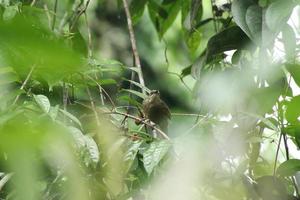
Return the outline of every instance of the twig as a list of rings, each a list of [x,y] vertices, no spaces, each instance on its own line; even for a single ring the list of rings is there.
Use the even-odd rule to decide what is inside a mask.
[[[97,113],[94,101],[91,95],[91,93],[89,89],[88,85],[86,85],[87,94],[88,94],[90,101],[91,106],[94,113],[97,125],[98,126],[100,126],[100,123],[98,113]]]
[[[118,111],[113,111],[111,112],[103,112],[106,114],[115,114],[125,116],[126,118],[130,118],[140,122],[145,125],[155,130],[160,134],[161,134],[161,137],[162,135],[164,139],[170,140],[170,138],[161,130],[154,125],[156,124],[150,121],[149,123],[147,120],[146,120],[129,114],[120,112]]]
[[[91,0],[87,0],[87,1],[84,8],[80,10],[79,10],[78,14],[74,17],[74,21],[72,21],[70,28],[71,32],[72,31],[76,23],[81,15],[86,12],[87,9],[89,5],[90,1]],[[78,10],[81,5],[81,3],[80,3],[77,8]]]
[[[193,92],[192,91],[189,87],[184,81],[182,76],[174,72],[168,72],[169,74],[177,76],[185,87],[187,88],[189,92]]]
[[[92,56],[92,39],[91,32],[89,26],[88,20],[87,18],[87,14],[88,13],[84,12],[86,26],[87,26],[88,42],[88,58],[91,58]]]
[[[196,117],[194,116],[199,117],[197,116],[204,118],[207,116],[198,114],[190,113],[171,113],[172,116],[187,116]]]
[[[137,71],[140,84],[144,87],[145,85],[142,70],[140,59],[137,49],[136,41],[134,33],[133,26],[130,13],[128,4],[127,0],[122,0],[123,2],[124,7],[126,16],[127,17],[127,21],[129,33],[131,43],[132,51],[134,57],[134,61],[135,65],[138,69]],[[134,80],[135,74],[136,73],[132,72],[132,76],[131,78],[133,82]],[[144,94],[146,94],[145,90],[142,88],[141,87],[143,95]]]
[[[280,135],[278,143],[276,152],[274,165],[273,172],[273,176],[275,176],[277,163],[279,152],[281,141],[282,137],[282,133],[280,133]]]
[[[55,0],[54,5],[53,13],[54,12],[52,23],[51,30],[53,31],[55,27],[56,18],[56,14],[57,10],[58,0]]]
[[[9,173],[5,175],[0,181],[0,192],[2,189],[5,185],[10,179],[13,175],[13,173]]]
[[[36,2],[36,0],[32,0],[31,4],[30,5],[32,8]]]
[[[99,88],[101,93],[104,92],[102,93],[106,93],[105,94],[109,100],[111,104],[113,107],[114,109],[116,107],[115,104],[108,93],[106,92],[98,82],[91,77],[87,75],[88,78],[95,82],[95,83],[98,87]]]
[[[48,19],[48,23],[50,30],[51,28],[51,17],[49,13],[49,10],[47,4],[44,4],[44,8],[46,15]]]
[[[34,70],[36,66],[34,65],[30,70],[28,74],[20,88],[20,90],[23,90],[25,87],[27,83],[31,77]],[[20,94],[18,95],[17,96],[14,101],[13,104],[14,106],[16,104],[20,96]]]

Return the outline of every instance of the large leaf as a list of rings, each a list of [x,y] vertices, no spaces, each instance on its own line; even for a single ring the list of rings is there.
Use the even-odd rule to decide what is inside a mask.
[[[79,152],[86,153],[86,154],[82,155],[86,158],[85,159],[87,165],[91,163],[93,164],[97,164],[98,163],[100,158],[98,146],[97,145],[93,139],[93,138],[88,135],[84,135],[80,130],[74,127],[68,127],[68,129],[74,140],[77,148]]]
[[[288,160],[282,163],[278,168],[276,172],[278,175],[283,176],[292,176],[296,174],[296,173],[300,171],[300,160],[296,159],[291,159],[289,160]]]
[[[209,61],[216,55],[224,52],[227,51],[241,48],[246,46],[250,41],[249,39],[241,29],[237,26],[233,26],[226,29],[210,38],[207,45],[207,51],[206,58],[207,56],[207,61]]]
[[[272,31],[277,32],[282,29],[282,28],[286,23],[290,16],[295,5],[295,2],[292,0],[287,0],[285,1],[276,1],[271,4],[268,7],[266,11],[265,17],[267,26],[272,30]]]
[[[286,24],[285,25],[282,31],[282,38],[284,46],[286,57],[287,60],[289,60],[293,61],[296,55],[297,40],[295,34],[294,30],[293,29],[290,25]]]
[[[27,19],[25,20],[19,16],[7,23],[0,21],[0,52],[2,62],[9,66],[13,67],[17,73],[24,77],[26,77],[33,66],[35,66],[33,73],[43,79],[48,81],[49,84],[54,84],[66,76],[84,69],[83,66],[83,61],[81,56],[75,52],[62,41],[57,39],[55,35],[46,29],[36,21]],[[21,32],[22,38],[20,35]]]
[[[250,6],[249,6],[246,12],[246,23],[250,32],[251,36],[251,39],[259,45],[261,41],[262,35],[262,16],[263,18],[262,12],[262,8],[256,5],[252,5]]]
[[[169,141],[163,140],[155,140],[157,141],[153,141],[149,146],[143,153],[143,162],[146,172],[150,175],[155,167],[156,167],[164,156],[165,156],[169,149],[171,145]]]
[[[242,30],[251,38],[251,32],[249,29],[248,25],[246,21],[246,16],[247,10],[251,5],[255,5],[255,4],[254,0],[234,0],[232,4],[232,14],[235,21]]]

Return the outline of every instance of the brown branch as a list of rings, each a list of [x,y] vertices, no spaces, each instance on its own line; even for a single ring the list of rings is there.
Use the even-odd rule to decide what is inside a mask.
[[[104,114],[115,114],[125,116],[126,118],[130,118],[142,123],[143,124],[155,130],[165,139],[170,140],[170,139],[167,135],[167,134],[163,132],[163,131],[156,127],[155,123],[154,123],[150,121],[149,122],[146,120],[129,114],[120,112],[118,111],[114,111],[110,112],[104,112]]]
[[[129,33],[131,43],[132,51],[134,57],[134,61],[135,65],[138,69],[138,76],[140,84],[144,87],[145,85],[142,70],[140,59],[137,49],[136,41],[132,23],[131,16],[127,0],[122,0],[123,2],[124,7],[127,20],[127,22]],[[132,78],[131,76],[132,81],[134,81],[135,73],[136,72],[132,72]],[[142,87],[142,93],[145,94],[147,93],[145,91]]]

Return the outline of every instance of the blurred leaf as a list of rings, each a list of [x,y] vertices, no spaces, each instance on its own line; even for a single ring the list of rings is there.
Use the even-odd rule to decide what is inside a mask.
[[[291,60],[293,61],[296,55],[297,40],[295,34],[294,30],[293,29],[290,25],[286,24],[285,25],[282,31],[282,38],[284,46],[286,57],[287,60]]]
[[[246,12],[246,23],[250,32],[251,36],[251,39],[259,45],[261,43],[262,33],[262,23],[263,17],[262,12],[262,8],[257,5],[252,5],[250,6],[249,6]]]
[[[293,123],[298,122],[298,118],[300,115],[300,110],[298,109],[300,106],[300,96],[296,96],[294,97],[293,97],[291,101],[286,103],[287,108],[286,109],[286,113],[285,115],[288,122]]]
[[[277,33],[281,30],[286,23],[290,16],[295,5],[294,1],[290,0],[286,0],[288,1],[276,1],[269,5],[266,11],[265,18],[267,26],[273,31]]]
[[[50,102],[48,98],[49,97],[47,97],[43,95],[34,95],[34,97],[33,95],[34,99],[39,106],[45,113],[49,113],[51,105],[50,106]]]
[[[140,92],[138,92],[134,90],[126,89],[122,89],[121,91],[127,92],[135,95],[143,99],[146,98],[146,95]]]
[[[141,103],[140,103],[136,100],[132,98],[128,95],[121,95],[123,96],[119,96],[118,99],[120,101],[126,101],[124,102],[131,104],[129,105],[133,105],[139,107],[141,106]]]
[[[151,174],[153,170],[159,163],[164,156],[165,156],[169,149],[171,145],[170,142],[169,142],[165,140],[156,140],[152,142],[151,142],[149,146],[143,153],[143,162],[145,169],[149,176]]]
[[[112,79],[101,79],[99,81],[101,86],[102,85],[112,85],[117,84],[116,80]]]
[[[84,70],[82,57],[70,48],[62,41],[58,39],[50,32],[42,27],[35,21],[25,20],[20,17],[16,17],[8,23],[0,22],[0,46],[1,58],[6,65],[12,66],[19,75],[25,77],[27,76],[32,66],[36,66],[33,74],[47,80],[50,85],[56,83],[63,78],[79,71]],[[18,34],[22,32],[22,37]]]
[[[99,161],[100,156],[98,147],[94,140],[89,136],[88,135],[84,135],[80,130],[74,127],[68,127],[68,129],[72,135],[75,141],[77,147],[79,151],[85,149],[87,150],[87,154],[88,158],[89,158],[87,162],[90,160],[91,161],[95,164],[97,164]],[[85,163],[88,164],[90,163]]]
[[[284,162],[277,168],[276,173],[277,175],[282,176],[292,176],[296,174],[296,173],[300,171],[300,160],[296,159],[291,159],[289,160],[288,160]]]
[[[208,42],[207,47],[206,59],[209,63],[215,55],[231,50],[238,49],[245,47],[250,41],[249,39],[241,29],[237,26],[233,26],[224,30],[210,38]]]
[[[7,21],[13,19],[15,17],[19,10],[19,4],[14,4],[16,5],[12,5],[5,8],[5,10],[3,14],[3,20]]]
[[[193,0],[191,1],[190,10],[191,8],[190,13],[190,24],[191,30],[195,28],[194,27],[201,21],[203,11],[202,0]]]
[[[296,64],[296,63],[294,64],[286,64],[286,67],[287,69],[291,74],[294,80],[298,86],[299,88],[300,86],[300,64]]]
[[[145,6],[148,1],[149,0],[133,0],[130,4],[130,11],[132,18],[133,24],[137,24],[143,14],[145,7]]]
[[[255,189],[258,194],[262,199],[271,200],[280,200],[287,199],[287,195],[288,196],[286,187],[282,180],[274,176],[262,176],[255,180],[257,184],[255,185]]]
[[[149,89],[146,87],[135,81],[130,80],[125,78],[122,79],[125,81],[127,81],[140,88],[143,89],[148,93],[150,93],[150,89]]]
[[[256,5],[254,1],[255,0],[236,0],[232,2],[232,7],[231,5],[232,13],[233,17],[238,26],[248,35],[248,37],[252,38],[251,35],[251,31],[250,31],[246,21],[246,16],[247,10],[250,6],[255,5]]]

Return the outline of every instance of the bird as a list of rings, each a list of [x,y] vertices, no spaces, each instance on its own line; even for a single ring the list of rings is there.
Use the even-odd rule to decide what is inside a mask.
[[[160,130],[167,134],[168,128],[169,119],[171,119],[171,115],[170,110],[168,106],[160,97],[160,92],[157,90],[151,90],[148,96],[143,100],[142,107],[143,114],[146,119],[148,119],[156,124]]]

